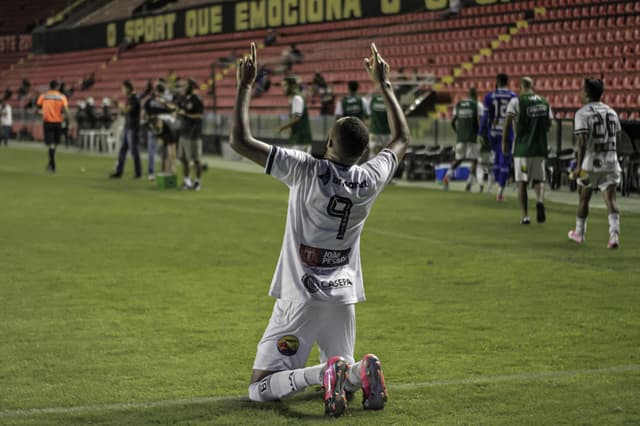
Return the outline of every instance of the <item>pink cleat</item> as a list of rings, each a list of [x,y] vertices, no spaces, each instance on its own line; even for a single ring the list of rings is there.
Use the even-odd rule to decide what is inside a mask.
[[[504,200],[504,196],[503,195],[498,193],[496,196],[496,201],[501,202],[505,201]]]
[[[578,234],[575,230],[571,230],[568,234],[568,238],[578,244],[580,244],[584,242],[584,237]]]
[[[384,409],[388,395],[380,362],[376,355],[368,354],[363,357],[360,371],[363,395],[363,409],[378,410]]]
[[[334,356],[327,361],[327,365],[323,375],[324,398],[325,408],[325,414],[330,417],[339,417],[345,413],[347,402],[344,386],[348,376],[348,365],[342,357],[338,356]]]
[[[615,249],[619,248],[619,236],[617,232],[613,232],[609,234],[611,235],[610,236],[607,247],[610,249]]]
[[[442,189],[446,191],[449,190],[449,177],[446,175],[445,175],[442,180]]]

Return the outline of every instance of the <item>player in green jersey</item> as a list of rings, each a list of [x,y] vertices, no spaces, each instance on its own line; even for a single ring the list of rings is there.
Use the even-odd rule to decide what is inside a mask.
[[[537,201],[536,206],[538,223],[544,223],[546,219],[544,200],[545,162],[548,152],[547,134],[550,128],[553,116],[550,105],[547,100],[534,92],[534,81],[529,77],[523,77],[520,82],[521,94],[510,101],[507,107],[507,116],[503,131],[502,148],[505,153],[508,149],[508,137],[511,126],[515,121],[515,139],[513,147],[514,167],[515,180],[518,186],[518,194],[522,213],[521,224],[529,224],[527,186],[528,182],[532,182],[536,193]]]
[[[287,129],[291,129],[288,141],[290,145],[298,147],[302,146],[306,146],[305,150],[309,151],[312,141],[312,137],[307,107],[304,99],[301,93],[298,79],[294,76],[287,76],[284,80],[283,92],[289,97],[290,107],[290,119],[283,125],[277,129],[277,133],[280,133]]]
[[[469,91],[469,96],[455,104],[453,111],[453,116],[451,124],[457,135],[457,142],[455,148],[455,162],[448,170],[443,180],[443,189],[448,190],[449,181],[458,166],[464,161],[471,161],[472,164],[466,186],[466,191],[469,192],[476,177],[476,170],[479,156],[477,143],[480,120],[484,113],[484,109],[481,103],[477,102],[477,93],[476,89],[472,87]]]

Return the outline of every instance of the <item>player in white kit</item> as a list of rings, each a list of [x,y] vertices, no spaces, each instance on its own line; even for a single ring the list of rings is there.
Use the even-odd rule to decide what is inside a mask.
[[[360,234],[374,201],[392,177],[407,148],[409,137],[408,127],[389,80],[389,68],[372,44],[372,57],[365,59],[365,68],[385,97],[393,139],[376,157],[361,165],[356,164],[369,144],[369,134],[365,125],[357,118],[347,117],[337,120],[329,136],[324,159],[316,159],[305,153],[269,145],[254,138],[251,134],[249,122],[249,99],[257,71],[256,48],[251,44],[251,55],[239,60],[237,75],[238,90],[230,145],[240,154],[265,167],[265,172],[286,184],[290,190],[287,217],[282,248],[269,293],[276,300],[270,321],[258,346],[248,395],[252,401],[278,400],[311,385],[323,385],[325,409],[327,416],[337,417],[343,414],[347,406],[346,393],[362,388],[364,409],[383,409],[388,397],[380,361],[374,354],[365,355],[359,362],[354,362],[355,326],[355,304],[365,300],[360,259]],[[304,368],[314,342],[320,347],[321,364]]]
[[[618,160],[616,148],[617,139],[621,128],[617,113],[607,105],[600,101],[604,88],[602,80],[593,78],[589,78],[584,80],[583,95],[585,105],[576,112],[574,122],[574,130],[577,140],[577,154],[576,169],[571,174],[578,182],[580,195],[576,220],[576,229],[569,231],[569,238],[577,243],[581,243],[585,240],[586,226],[590,200],[595,187],[603,192],[603,197],[608,209],[609,233],[608,248],[615,249],[619,247],[619,211],[616,204],[616,188],[620,181],[621,168]]]

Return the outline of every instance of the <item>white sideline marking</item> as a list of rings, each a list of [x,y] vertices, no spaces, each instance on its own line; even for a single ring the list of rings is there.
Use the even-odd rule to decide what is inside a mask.
[[[561,371],[532,372],[509,375],[483,376],[456,379],[440,380],[425,382],[394,384],[387,386],[392,390],[410,390],[428,387],[453,386],[461,386],[479,384],[491,384],[512,381],[520,381],[549,380],[589,375],[635,372],[640,372],[640,365],[632,364],[593,369]],[[247,396],[211,396],[209,397],[197,397],[180,399],[125,403],[97,404],[78,406],[42,408],[8,410],[0,411],[0,419],[4,418],[27,417],[36,415],[57,414],[80,414],[101,411],[117,411],[156,408],[163,408],[201,404],[223,401],[248,401]]]

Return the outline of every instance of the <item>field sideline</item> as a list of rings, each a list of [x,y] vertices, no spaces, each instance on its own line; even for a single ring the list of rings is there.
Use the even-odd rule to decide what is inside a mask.
[[[130,157],[122,181],[106,180],[114,159],[61,152],[56,176],[45,175],[45,149],[0,148],[0,300],[0,424],[290,424],[326,422],[317,392],[312,390],[279,403],[252,404],[244,397],[255,349],[274,302],[266,295],[281,243],[286,212],[287,188],[270,177],[214,167],[206,173],[202,193],[157,190],[150,182],[132,180]],[[575,204],[548,203],[548,224],[521,226],[515,196],[502,205],[485,195],[395,185],[387,188],[374,207],[361,240],[367,302],[359,305],[356,356],[375,351],[382,359],[391,396],[385,412],[363,412],[357,395],[343,424],[640,424],[640,292],[638,285],[640,226],[637,198],[621,202],[621,250],[606,250],[607,223],[605,210],[592,209],[585,246],[572,245],[565,236],[575,222]]]

